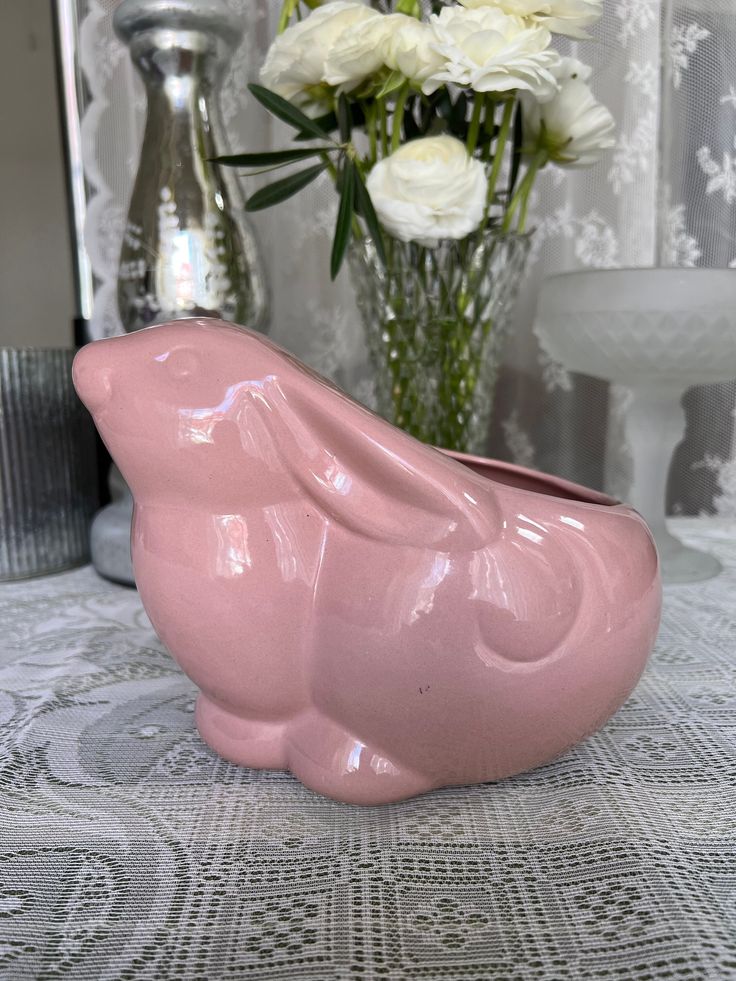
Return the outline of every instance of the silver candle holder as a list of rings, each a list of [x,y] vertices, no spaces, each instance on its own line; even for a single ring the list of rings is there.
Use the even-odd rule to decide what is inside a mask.
[[[121,321],[127,332],[165,321],[209,315],[265,331],[268,315],[266,283],[255,235],[245,215],[241,189],[233,172],[214,163],[224,144],[218,97],[224,72],[242,36],[243,26],[223,0],[125,0],[115,9],[114,26],[118,37],[128,46],[130,57],[146,89],[147,115],[137,175],[130,202],[119,267],[118,302]]]

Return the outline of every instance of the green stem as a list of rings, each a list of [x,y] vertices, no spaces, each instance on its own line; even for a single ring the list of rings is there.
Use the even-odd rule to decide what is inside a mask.
[[[538,150],[534,155],[526,173],[509,204],[502,226],[504,232],[509,232],[517,209],[521,206],[521,211],[519,223],[517,230],[521,233],[525,224],[528,208],[529,197],[538,171],[547,161],[548,155],[546,150]]]
[[[377,157],[377,141],[376,118],[376,109],[375,104],[373,101],[364,103],[364,113],[366,120],[366,127],[368,132],[369,142],[369,152],[371,165],[375,164]]]
[[[528,176],[528,184],[521,203],[518,230],[520,234],[525,231],[529,202],[532,189],[538,172],[548,162],[548,155],[546,151],[541,151],[536,154],[531,166]]]
[[[387,114],[385,100],[383,99],[378,100],[381,138],[382,156],[386,157],[389,153],[388,133],[387,124]]]
[[[486,113],[483,125],[484,131],[488,138],[483,149],[481,158],[486,165],[491,157],[491,149],[493,137],[493,131],[495,123],[495,114],[496,100],[493,94],[486,95]]]
[[[280,14],[277,29],[277,34],[281,34],[285,31],[289,24],[291,17],[298,6],[298,0],[284,0]]]
[[[393,121],[391,145],[391,153],[396,152],[400,145],[403,119],[406,101],[409,94],[409,86],[408,83],[401,87],[396,102],[393,115]]]
[[[469,156],[472,156],[475,151],[480,127],[481,117],[485,100],[482,95],[476,94],[473,109],[473,111],[467,137],[467,151]]]
[[[505,151],[514,111],[515,100],[511,98],[505,103],[494,156],[488,183],[487,199],[484,214],[484,224],[488,219],[495,195],[496,186],[502,167]]]
[[[321,159],[325,162],[328,172],[334,183],[336,183],[337,179],[337,170],[335,165],[330,159],[327,152],[320,154]]]
[[[518,229],[519,234],[524,233],[527,217],[530,194],[532,189],[533,181],[533,177],[529,183],[521,203],[519,216]],[[536,177],[536,172],[532,175]]]

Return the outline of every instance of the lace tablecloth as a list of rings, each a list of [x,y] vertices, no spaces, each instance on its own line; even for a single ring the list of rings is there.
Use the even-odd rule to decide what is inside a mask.
[[[90,569],[0,587],[0,767],[0,977],[86,979],[368,979],[585,979],[736,979],[736,524],[704,519],[678,521],[678,531],[722,556],[728,571],[716,581],[667,589],[663,624],[656,652],[635,694],[604,730],[554,764],[499,784],[440,791],[411,802],[367,810],[320,799],[284,773],[241,770],[220,760],[202,744],[193,726],[194,689],[160,646],[133,591],[104,582]]]

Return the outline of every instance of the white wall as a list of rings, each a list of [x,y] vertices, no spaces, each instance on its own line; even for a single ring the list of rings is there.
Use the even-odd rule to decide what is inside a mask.
[[[71,344],[74,308],[72,269],[54,56],[51,0],[0,0],[0,345],[59,346]]]

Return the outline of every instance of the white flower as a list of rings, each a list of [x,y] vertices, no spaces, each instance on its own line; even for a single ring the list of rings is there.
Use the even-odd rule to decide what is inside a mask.
[[[391,37],[399,31],[406,20],[417,24],[415,19],[403,14],[382,15],[355,23],[340,33],[336,38],[330,49],[325,63],[324,78],[330,85],[339,86],[348,91],[354,88],[375,72],[382,68],[385,62],[385,52]]]
[[[385,39],[383,55],[385,65],[393,71],[398,71],[417,84],[425,82],[429,76],[441,70],[445,61],[435,48],[437,40],[433,28],[428,24],[405,15],[397,29],[389,34]]]
[[[334,0],[315,9],[303,20],[291,26],[274,40],[269,50],[260,74],[261,84],[287,99],[296,101],[309,87],[318,85],[325,81],[325,68],[331,49],[342,33],[354,24],[382,18],[378,12],[355,0]]]
[[[575,78],[587,83],[592,74],[592,67],[584,63],[573,57],[566,56],[561,58],[558,66],[552,71],[559,83]]]
[[[590,88],[577,77],[563,81],[559,92],[551,101],[539,103],[527,98],[523,100],[525,143],[548,150],[550,159],[560,164],[579,167],[590,166],[598,161],[602,151],[614,146],[615,121],[608,109],[596,100]]]
[[[478,9],[484,7],[498,8],[505,13],[522,17],[536,23],[540,23],[553,32],[577,38],[588,38],[585,28],[592,26],[602,15],[602,0],[458,0],[467,8]]]
[[[538,98],[549,98],[557,91],[558,85],[553,73],[561,58],[550,46],[551,35],[544,27],[527,25],[523,19],[505,14],[497,8],[487,7],[471,10],[460,7],[444,7],[440,13],[430,18],[436,39],[435,50],[444,58],[445,66],[427,78],[423,85],[424,94],[430,94],[446,82],[467,86],[478,92],[523,90],[530,92]]]
[[[468,156],[465,145],[455,137],[444,135],[413,140],[376,164],[367,179],[367,187],[379,219],[391,234],[402,241],[415,241],[432,247],[442,238],[460,239],[474,231],[480,223],[484,212],[487,189],[487,178],[481,162]]]

